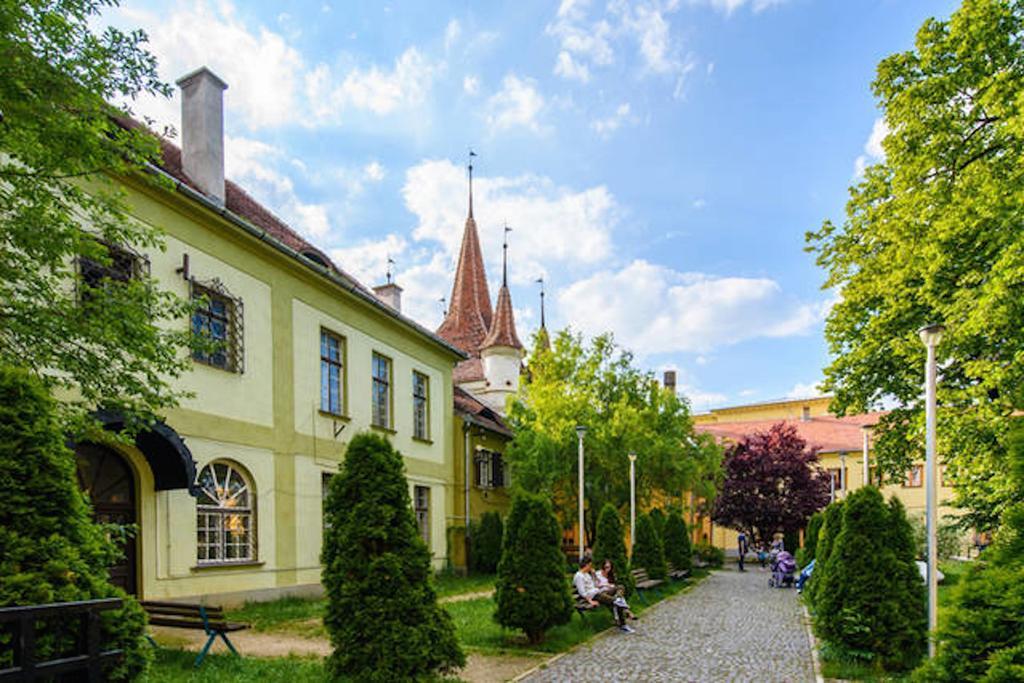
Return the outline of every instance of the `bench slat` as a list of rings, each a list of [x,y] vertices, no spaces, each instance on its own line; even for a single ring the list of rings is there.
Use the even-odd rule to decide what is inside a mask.
[[[157,615],[174,615],[194,617],[198,619],[202,618],[200,613],[197,609],[174,607],[147,607],[144,608],[148,614]],[[206,613],[207,619],[212,620],[223,620],[223,611],[219,608],[207,608]]]

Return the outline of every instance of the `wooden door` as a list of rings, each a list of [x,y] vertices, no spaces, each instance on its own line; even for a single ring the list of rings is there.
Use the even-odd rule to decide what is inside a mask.
[[[131,469],[124,457],[108,447],[85,443],[76,448],[79,486],[88,495],[92,505],[95,520],[100,523],[129,527],[122,554],[109,569],[111,582],[133,595],[137,594],[136,557],[138,539],[134,477]]]

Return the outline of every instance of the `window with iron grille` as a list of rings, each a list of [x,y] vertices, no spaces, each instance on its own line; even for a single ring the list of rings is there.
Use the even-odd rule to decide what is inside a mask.
[[[383,355],[374,352],[372,358],[372,424],[380,427],[391,428],[391,360]]]
[[[421,536],[429,549],[431,536],[430,531],[430,488],[426,486],[420,486],[418,485],[414,487],[414,509],[417,527]]]
[[[202,469],[197,480],[200,491],[197,500],[197,559],[200,564],[213,564],[252,561],[256,559],[255,528],[255,502],[248,474],[238,465],[223,461],[215,461]]]
[[[422,373],[413,371],[413,408],[414,438],[426,440],[430,438],[429,421],[429,378]]]
[[[137,278],[148,271],[148,260],[141,256],[125,248],[105,243],[100,243],[107,251],[107,258],[105,262],[85,256],[78,257],[78,268],[80,280],[79,298],[83,302],[96,300],[100,293],[112,284],[125,283]]]
[[[344,338],[325,330],[321,330],[320,345],[321,371],[321,410],[335,415],[343,415],[345,410],[344,401]]]
[[[231,372],[244,373],[244,347],[243,308],[241,299],[232,296],[219,280],[215,279],[208,283],[191,282],[192,298],[196,304],[192,317],[192,334],[206,341],[208,348],[193,350],[193,357],[196,361]]]

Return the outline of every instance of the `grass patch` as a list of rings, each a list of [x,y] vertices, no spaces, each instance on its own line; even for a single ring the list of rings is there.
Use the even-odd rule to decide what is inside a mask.
[[[434,580],[434,586],[439,598],[451,597],[457,595],[495,590],[496,576],[492,574],[462,576],[446,573],[437,575]]]
[[[286,680],[290,683],[320,682],[327,678],[322,659],[293,657],[260,659],[218,654],[208,655],[199,669],[193,666],[196,653],[162,648],[156,651],[155,660],[144,680],[153,683],[169,683],[192,682],[214,683],[244,681],[281,681]]]
[[[863,664],[839,661],[822,660],[822,676],[827,680],[834,679],[852,681],[858,681],[866,683],[895,683],[904,682],[909,680],[906,674],[897,674],[885,672]]]

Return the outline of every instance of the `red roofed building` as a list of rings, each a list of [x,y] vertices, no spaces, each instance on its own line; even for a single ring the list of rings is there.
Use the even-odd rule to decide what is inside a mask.
[[[840,417],[829,414],[830,395],[799,399],[788,399],[715,409],[707,413],[694,416],[695,431],[712,435],[725,447],[756,433],[763,432],[780,422],[793,426],[809,446],[818,449],[821,466],[831,472],[835,499],[841,499],[850,491],[859,488],[869,481],[877,485],[878,477],[871,455],[871,429],[885,413],[884,411]],[[882,489],[886,498],[894,495],[901,499],[910,515],[923,515],[925,504],[924,474],[922,462],[914,465],[903,481],[887,481]],[[706,514],[700,515],[695,504],[690,518],[696,530],[696,541],[705,538],[723,549],[736,551],[736,532],[713,524]],[[953,514],[954,510],[947,505],[954,492],[940,472],[939,502],[941,515]]]

